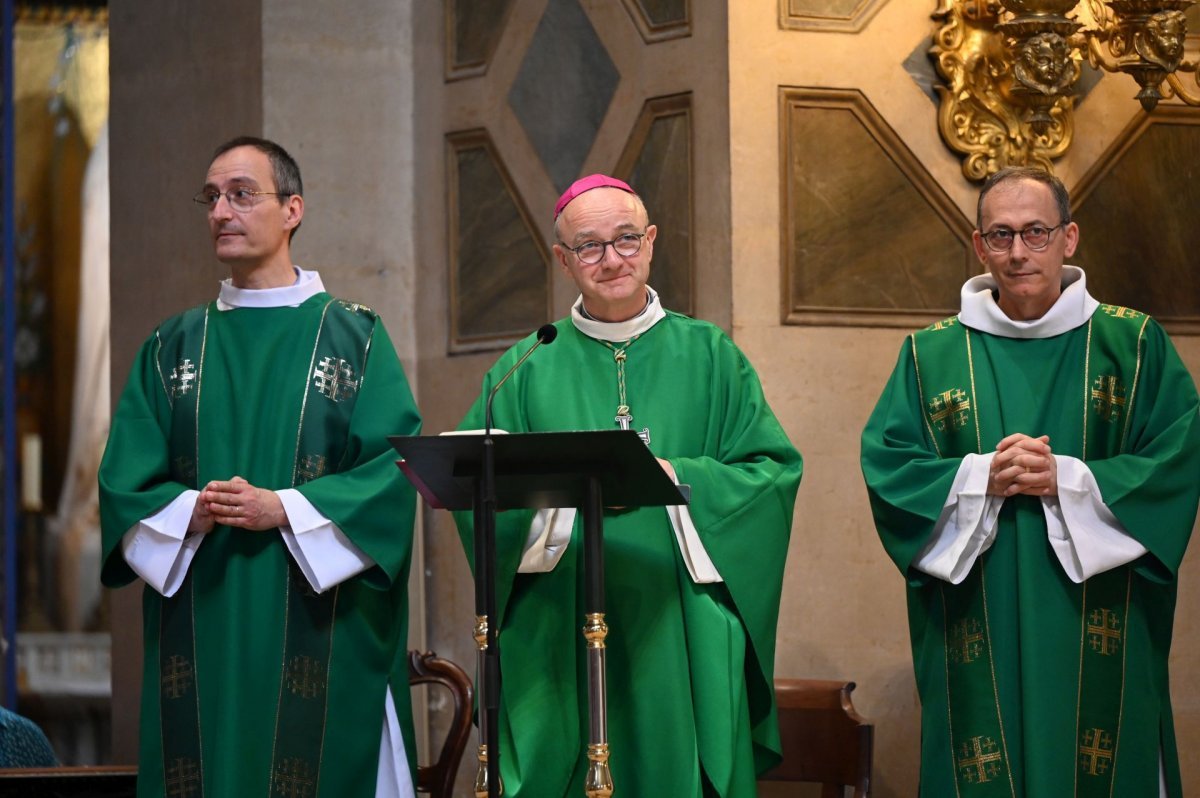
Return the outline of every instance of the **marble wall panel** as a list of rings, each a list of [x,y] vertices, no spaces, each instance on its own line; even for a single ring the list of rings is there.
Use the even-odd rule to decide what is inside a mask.
[[[534,330],[549,318],[550,257],[485,131],[476,130],[447,135],[450,237],[449,242],[451,298],[451,351],[502,347]]]
[[[1100,300],[1136,308],[1155,316],[1175,332],[1200,332],[1200,274],[1197,270],[1200,230],[1195,221],[1195,209],[1200,207],[1200,163],[1195,156],[1200,150],[1200,110],[1167,107],[1137,121],[1083,180],[1076,194],[1073,215],[1081,230],[1080,243],[1073,261],[1087,269],[1090,292]]]
[[[665,307],[691,316],[694,312],[693,289],[693,207],[691,93],[649,100],[645,106],[615,173],[631,184],[643,199],[651,222],[658,227],[650,282],[658,292]]]
[[[910,326],[955,312],[960,285],[976,263],[970,245],[971,225],[858,91],[786,89],[781,91],[782,221],[782,243],[785,321],[794,323],[853,324]]]
[[[780,26],[786,29],[803,30],[820,30],[853,32],[861,30],[875,13],[888,0],[780,0]]]
[[[591,20],[577,0],[549,0],[508,95],[508,102],[559,192],[563,191],[578,177],[596,138],[620,80],[620,74]]]
[[[478,75],[486,72],[502,33],[514,0],[446,0],[446,80],[452,80]]]
[[[691,0],[623,0],[646,42],[651,42],[691,35]]]

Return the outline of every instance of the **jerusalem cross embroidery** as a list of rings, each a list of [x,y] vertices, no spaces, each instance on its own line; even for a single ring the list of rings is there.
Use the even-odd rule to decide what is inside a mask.
[[[1112,764],[1113,758],[1113,742],[1111,734],[1101,728],[1092,728],[1084,731],[1079,748],[1079,763],[1081,771],[1086,775],[1093,776],[1104,776]]]
[[[1101,304],[1101,309],[1105,314],[1115,318],[1128,319],[1135,319],[1146,315],[1141,312],[1125,307],[1105,304]]]
[[[326,459],[323,455],[310,454],[303,457],[298,467],[298,475],[300,483],[305,483],[318,478],[324,475],[326,471]]]
[[[294,695],[304,698],[314,698],[320,695],[325,689],[325,668],[319,661],[307,656],[297,656],[292,658],[288,664],[287,680],[289,689]]]
[[[340,300],[338,300],[340,305],[349,311],[357,313],[369,314],[374,313],[370,307],[357,303]]]
[[[325,356],[313,372],[314,384],[320,393],[332,401],[337,402],[350,398],[358,389],[359,383],[350,364],[344,359]]]
[[[199,792],[200,786],[200,772],[195,760],[190,758],[177,757],[167,766],[166,783],[166,795],[170,798],[189,798]]]
[[[971,405],[970,400],[962,389],[956,388],[936,395],[928,404],[930,419],[939,431],[947,431],[947,422],[949,422],[951,431],[964,427],[969,422]]]
[[[192,388],[196,377],[195,368],[190,359],[185,358],[171,371],[169,379],[169,390],[172,401],[186,394]]]
[[[1096,378],[1091,389],[1091,397],[1094,402],[1093,406],[1100,418],[1107,423],[1119,419],[1122,409],[1126,403],[1125,388],[1117,376],[1104,375]]]
[[[299,758],[285,758],[273,773],[272,786],[272,795],[284,798],[308,798],[314,794],[315,786],[314,772],[309,763]]]
[[[949,649],[951,657],[956,664],[969,664],[982,656],[984,639],[980,625],[976,618],[968,618],[954,624],[950,632]]]
[[[1002,755],[994,739],[990,737],[974,736],[959,747],[959,756],[955,759],[962,779],[971,784],[983,784],[1000,777],[1003,772]]]
[[[172,655],[168,662],[168,668],[161,678],[162,689],[165,696],[172,699],[177,699],[187,694],[191,688],[194,672],[191,662],[187,658],[177,655]]]
[[[1094,652],[1103,656],[1110,656],[1118,652],[1122,641],[1121,621],[1119,617],[1109,609],[1101,608],[1092,611],[1088,614],[1087,631],[1089,645]]]

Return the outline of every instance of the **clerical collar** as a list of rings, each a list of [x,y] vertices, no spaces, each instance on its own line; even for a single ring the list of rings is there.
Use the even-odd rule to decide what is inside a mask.
[[[1061,275],[1062,292],[1054,304],[1041,318],[1027,321],[1010,319],[999,307],[995,299],[997,283],[990,273],[973,277],[965,283],[961,291],[961,311],[957,316],[965,326],[1002,337],[1030,339],[1054,337],[1087,323],[1100,304],[1087,292],[1085,272],[1076,266],[1063,265]]]
[[[647,331],[664,318],[665,314],[656,292],[647,285],[647,303],[641,312],[632,318],[621,322],[607,322],[596,319],[587,314],[583,306],[582,294],[574,304],[571,311],[571,320],[578,330],[589,337],[599,340],[617,342],[629,340]]]
[[[293,265],[297,278],[293,285],[266,289],[245,289],[232,286],[232,277],[221,281],[217,305],[219,312],[240,308],[257,308],[296,307],[313,296],[326,290],[317,271],[307,271]]]

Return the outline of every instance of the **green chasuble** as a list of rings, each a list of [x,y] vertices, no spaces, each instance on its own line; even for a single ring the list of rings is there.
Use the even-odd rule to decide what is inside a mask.
[[[635,429],[650,428],[652,453],[671,462],[681,483],[692,485],[691,514],[702,543],[725,582],[697,585],[689,575],[664,507],[605,512],[608,732],[615,792],[630,798],[755,795],[755,775],[778,762],[779,741],[772,686],[777,616],[801,459],[768,406],[753,368],[731,340],[713,325],[670,312],[626,347],[626,389]],[[497,592],[502,669],[500,721],[501,770],[506,797],[555,798],[583,793],[588,733],[586,663],[582,634],[584,577],[581,515],[561,561],[548,573],[516,573],[533,513],[511,510],[497,519]],[[619,393],[614,351],[564,319],[556,323],[559,337],[528,360],[494,398],[494,425],[509,432],[615,429]],[[462,424],[463,428],[482,428],[485,398],[493,385],[534,341],[531,336],[508,351],[485,377],[481,396]],[[471,517],[457,517],[468,557],[473,555]]]
[[[122,556],[121,536],[189,489],[238,475],[258,487],[275,490],[294,487],[376,565],[320,594],[315,594],[288,551],[279,530],[250,531],[218,525],[202,540],[178,593],[167,599],[148,586],[144,591],[144,661],[138,796],[374,796],[387,686],[390,682],[406,742],[414,741],[407,676],[407,579],[411,554],[415,495],[396,468],[386,435],[419,433],[420,420],[401,366],[383,325],[369,308],[336,300],[322,291],[296,307],[218,309],[211,303],[165,321],[141,348],[116,411],[100,473],[104,584],[114,588],[137,578]]]
[[[1047,338],[1012,338],[980,332],[951,317],[911,336],[862,436],[862,463],[877,528],[889,555],[907,579],[910,634],[922,715],[921,796],[1105,797],[1150,798],[1160,795],[1160,752],[1169,796],[1182,796],[1170,701],[1167,668],[1180,563],[1193,527],[1200,488],[1200,427],[1194,383],[1160,326],[1140,312],[1102,304],[1083,325]],[[1002,438],[1015,432],[1049,436],[1053,452],[1082,460],[1094,476],[1104,503],[1124,529],[1149,552],[1134,561],[1074,583],[1051,548],[1042,498],[1022,494],[1002,500],[993,545],[980,555],[961,584],[954,585],[919,571],[913,565],[932,535],[964,455],[991,452]]]

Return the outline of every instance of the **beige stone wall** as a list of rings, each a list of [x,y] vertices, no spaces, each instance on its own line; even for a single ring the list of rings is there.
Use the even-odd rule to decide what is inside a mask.
[[[931,5],[891,0],[859,34],[780,31],[777,0],[741,0],[730,4],[730,62],[733,277],[733,337],[759,370],[769,400],[806,461],[789,555],[777,654],[778,675],[856,680],[855,707],[877,724],[874,792],[881,798],[906,798],[916,793],[919,743],[919,709],[911,667],[903,579],[886,557],[874,531],[858,461],[860,432],[893,366],[906,330],[841,327],[780,326],[780,155],[777,93],[780,86],[859,88],[969,218],[974,219],[975,189],[962,178],[958,162],[938,138],[934,106],[900,65],[920,40],[932,36]],[[1193,546],[1183,566],[1175,642],[1171,658],[1174,703],[1185,784],[1200,784],[1200,707],[1190,688],[1200,677],[1200,620],[1185,611],[1200,599],[1200,555]],[[1085,102],[1077,119],[1077,144],[1057,169],[1070,188],[1138,111],[1131,82],[1107,77]],[[1200,338],[1176,337],[1176,345],[1195,376],[1200,374]],[[871,231],[863,230],[863,247],[872,247]]]

